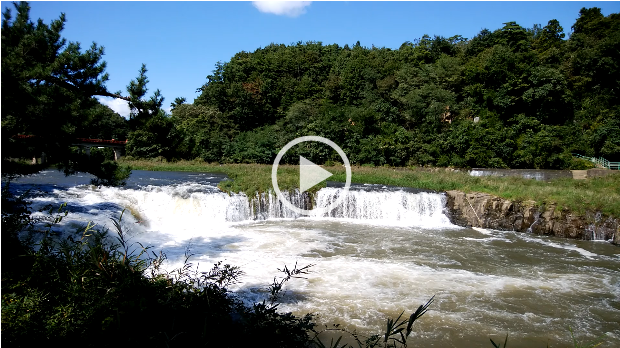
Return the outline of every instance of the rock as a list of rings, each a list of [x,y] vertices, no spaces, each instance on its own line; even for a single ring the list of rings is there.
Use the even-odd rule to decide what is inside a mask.
[[[574,214],[567,209],[560,209],[554,204],[539,206],[533,201],[510,201],[485,193],[472,193],[466,194],[460,191],[446,191],[447,201],[446,207],[448,216],[452,223],[461,226],[467,226],[541,234],[568,238],[585,239],[610,240],[615,244],[620,245],[620,219],[602,215],[597,212],[587,212],[585,216]]]

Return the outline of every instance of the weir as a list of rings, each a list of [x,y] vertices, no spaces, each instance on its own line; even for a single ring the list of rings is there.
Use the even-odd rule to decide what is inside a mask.
[[[459,191],[437,192],[380,185],[354,184],[343,202],[331,211],[309,217],[311,219],[336,219],[386,225],[417,226],[426,228],[464,226],[472,226],[496,230],[513,231],[589,240],[608,240],[617,245],[620,240],[620,219],[588,211],[584,216],[561,210],[551,204],[544,207],[544,212],[538,207],[527,202],[515,202],[480,193],[465,194]],[[243,194],[230,194],[222,192],[216,185],[226,176],[206,173],[152,172],[135,171],[126,188],[102,188],[95,190],[88,189],[89,175],[67,177],[56,171],[47,171],[41,175],[19,180],[12,185],[24,184],[24,190],[30,188],[29,184],[54,184],[46,189],[50,192],[59,187],[65,187],[68,192],[58,192],[57,203],[75,201],[76,206],[95,202],[95,207],[106,206],[111,208],[103,215],[84,214],[83,221],[93,219],[109,227],[109,217],[116,217],[126,207],[135,217],[135,221],[127,221],[128,226],[138,221],[146,230],[157,229],[160,225],[190,230],[196,227],[215,229],[230,223],[300,218],[297,214],[284,207],[273,193],[265,192],[248,197]],[[294,192],[283,192],[286,198],[296,206],[307,210],[327,207],[339,197],[341,183],[328,182],[326,187],[313,194]]]
[[[159,187],[150,189],[150,197],[146,197],[143,191],[133,190],[125,190],[125,195],[136,196],[131,202],[138,209],[156,220],[161,216],[171,212],[185,216],[190,215],[199,222],[205,223],[220,222],[237,222],[259,220],[298,218],[302,217],[284,206],[273,192],[258,193],[250,199],[244,194],[227,194],[219,192],[188,192],[187,187]],[[445,213],[446,198],[444,194],[423,192],[417,193],[402,191],[379,191],[351,190],[340,205],[331,211],[326,211],[320,215],[309,216],[312,218],[330,218],[382,222],[390,224],[443,227],[452,225]],[[303,209],[326,208],[340,196],[341,188],[323,188],[313,195],[296,191],[282,193],[293,205]]]

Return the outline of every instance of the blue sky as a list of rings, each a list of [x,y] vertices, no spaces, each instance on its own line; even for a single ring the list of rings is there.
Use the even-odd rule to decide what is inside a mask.
[[[47,24],[64,12],[67,19],[63,36],[69,41],[79,41],[85,49],[93,42],[105,47],[105,59],[110,79],[106,85],[111,93],[120,90],[126,95],[126,87],[137,74],[142,63],[147,64],[149,83],[149,96],[158,87],[164,96],[166,108],[177,97],[184,97],[191,103],[198,95],[195,90],[202,86],[218,61],[226,62],[238,51],[252,51],[272,43],[292,44],[301,41],[320,41],[326,44],[352,45],[359,40],[363,46],[398,48],[404,41],[412,41],[426,34],[449,37],[458,34],[470,39],[484,28],[494,30],[502,27],[504,22],[513,21],[528,28],[536,24],[546,25],[549,20],[557,18],[568,35],[582,7],[600,7],[604,15],[620,12],[620,2],[297,2],[293,3],[273,2],[119,2],[31,2],[31,19],[42,18]],[[129,112],[120,100],[105,98],[101,100],[123,115]],[[2,2],[3,11],[7,6],[13,8],[11,2]]]

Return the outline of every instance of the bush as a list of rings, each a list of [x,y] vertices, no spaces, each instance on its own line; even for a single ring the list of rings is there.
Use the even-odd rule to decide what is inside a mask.
[[[572,158],[569,169],[572,170],[586,170],[594,168],[596,168],[596,166],[593,162],[580,158]]]
[[[58,164],[58,169],[64,171],[65,175],[72,175],[78,172],[85,172],[93,175],[97,178],[91,179],[91,184],[98,186],[124,186],[131,173],[131,167],[127,165],[121,165],[115,161],[106,156],[107,151],[92,151],[90,156],[77,152],[71,152],[63,162]]]
[[[91,184],[98,186],[122,186],[126,185],[126,180],[131,176],[131,168],[127,165],[120,165],[116,162],[107,160],[102,163],[98,166],[92,166],[85,171],[89,172],[97,177],[91,180]]]

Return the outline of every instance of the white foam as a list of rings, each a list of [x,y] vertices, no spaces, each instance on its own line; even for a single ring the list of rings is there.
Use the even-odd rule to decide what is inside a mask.
[[[599,256],[599,255],[573,245],[563,243],[561,244],[538,238],[532,238],[524,235],[523,239],[528,241],[537,243],[549,246],[555,248],[563,249],[577,252],[583,256],[589,259]]]
[[[413,193],[402,191],[349,191],[342,204],[332,211],[323,213],[320,217],[344,218],[348,219],[371,222],[381,222],[387,225],[435,227],[454,227],[444,213],[444,208],[446,199],[444,195],[432,193]],[[315,199],[318,208],[325,208],[335,201],[343,191],[338,188],[324,188],[319,190]]]
[[[466,240],[480,242],[484,243],[494,241],[500,241],[510,243],[514,242],[508,239],[499,237],[479,238],[464,237],[461,239]]]

